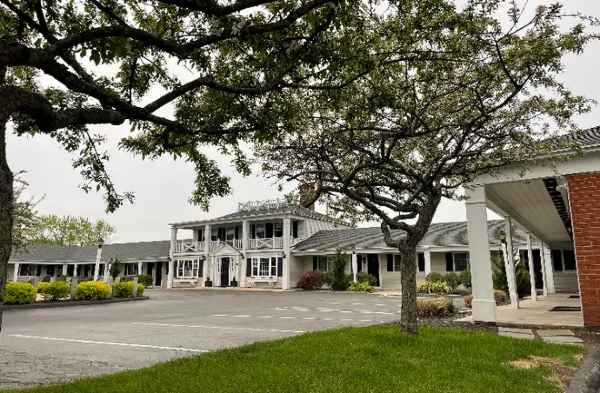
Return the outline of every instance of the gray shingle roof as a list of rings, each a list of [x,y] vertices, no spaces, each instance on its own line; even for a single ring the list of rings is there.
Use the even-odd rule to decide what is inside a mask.
[[[343,226],[347,226],[347,224],[341,221],[331,217],[297,205],[288,205],[277,207],[253,210],[239,211],[216,218],[205,220],[181,222],[170,224],[176,227],[185,227],[213,223],[241,221],[246,218],[268,217],[275,216],[289,215],[320,220],[323,221],[335,223]]]
[[[94,263],[96,259],[97,247],[93,246],[84,247],[72,246],[40,245],[32,245],[25,251],[16,252],[12,255],[10,260],[16,262],[47,262],[60,263],[67,262],[72,263],[76,262],[81,263]],[[103,246],[102,261],[107,263],[111,258],[118,257],[122,262],[145,261],[152,261],[167,260],[169,253],[170,241],[153,241],[151,242],[141,242],[106,244]]]
[[[362,228],[329,230],[319,231],[307,239],[293,246],[293,252],[334,252],[338,249],[354,249],[359,250],[384,249],[388,248],[384,241],[380,227],[372,227],[370,228]],[[447,247],[468,247],[466,222],[448,222],[446,223],[434,223],[420,244],[422,246]],[[490,244],[494,246],[500,246],[499,236],[504,228],[504,220],[489,221],[489,232]],[[521,245],[526,243],[526,235],[520,228],[515,228],[513,235],[513,243]],[[403,231],[397,230],[392,232],[392,237],[397,238],[404,235]]]
[[[571,139],[577,142],[583,146],[591,146],[600,145],[600,126],[592,128],[573,133],[568,136],[570,140]]]

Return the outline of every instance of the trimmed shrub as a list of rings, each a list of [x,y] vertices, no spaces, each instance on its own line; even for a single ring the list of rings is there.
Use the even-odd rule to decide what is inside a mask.
[[[444,280],[444,279],[443,275],[437,272],[430,272],[426,277],[426,281],[433,282],[443,282]]]
[[[137,275],[138,281],[138,283],[142,284],[146,287],[152,286],[153,284],[152,276],[147,274]]]
[[[357,274],[357,281],[360,282],[365,282],[372,286],[376,285],[377,281],[376,277],[366,272],[361,272]]]
[[[79,300],[90,300],[105,299],[109,297],[111,293],[111,290],[109,285],[103,281],[86,281],[78,284],[76,292],[76,298]]]
[[[321,288],[323,285],[323,273],[316,271],[310,271],[304,273],[301,278],[297,284],[298,287],[307,290],[313,290]]]
[[[69,297],[70,293],[70,287],[65,281],[61,280],[56,280],[49,283],[42,282],[37,285],[37,292],[41,295],[44,300],[57,301]]]
[[[121,282],[114,284],[112,288],[113,290],[113,296],[119,298],[123,298],[132,297],[135,285],[136,285],[134,281],[124,281],[126,282],[121,281]]]
[[[505,268],[504,260],[502,256],[492,256],[491,260],[492,264],[493,278],[493,284],[495,289],[501,290],[507,293],[508,291],[508,285]],[[518,260],[515,267],[517,286],[517,290],[519,298],[530,295],[531,291],[529,272],[524,262]]]
[[[419,285],[417,291],[421,293],[436,294],[450,294],[451,290],[448,285],[444,282],[440,281],[425,281]]]
[[[137,296],[143,296],[145,288],[146,287],[142,284],[138,284],[137,287]]]
[[[443,278],[443,282],[445,282],[451,290],[453,292],[455,291],[457,287],[461,284],[461,279],[459,275],[453,272],[451,272],[446,274]]]
[[[6,284],[3,298],[5,304],[31,304],[36,300],[37,290],[31,283],[27,282],[11,282]]]
[[[417,316],[421,318],[446,317],[454,314],[455,310],[453,305],[451,301],[445,298],[441,297],[440,298],[422,299],[417,299]]]
[[[358,281],[356,282],[352,282],[349,287],[350,292],[351,291],[358,292],[366,292],[371,293],[375,291],[375,289],[367,282],[363,281],[363,282]]]
[[[345,272],[345,268],[347,261],[344,255],[338,251],[335,257],[334,262],[333,272],[331,286],[332,290],[343,291],[349,288],[350,283],[347,276]]]
[[[460,277],[461,283],[465,288],[471,288],[472,285],[471,280],[471,273],[468,269],[460,273]]]

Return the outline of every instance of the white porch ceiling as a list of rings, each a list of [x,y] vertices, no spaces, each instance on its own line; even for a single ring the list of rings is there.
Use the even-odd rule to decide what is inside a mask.
[[[548,243],[570,242],[570,237],[558,213],[542,179],[502,183],[486,185],[486,197],[491,203],[492,210],[502,210],[496,212],[507,214],[537,237]]]

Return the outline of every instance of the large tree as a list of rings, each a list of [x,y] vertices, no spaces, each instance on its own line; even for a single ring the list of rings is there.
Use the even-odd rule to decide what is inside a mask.
[[[145,158],[153,158],[166,154],[187,159],[196,169],[196,188],[191,199],[206,209],[210,197],[229,193],[228,179],[202,150],[211,144],[232,155],[234,164],[241,173],[248,173],[248,165],[239,146],[240,142],[268,134],[270,118],[260,116],[267,113],[271,95],[282,89],[292,89],[327,63],[320,60],[322,37],[353,9],[356,3],[339,0],[236,0],[232,1],[158,0],[137,1],[127,0],[0,0],[0,292],[4,286],[7,264],[11,251],[13,220],[13,177],[7,161],[6,135],[9,129],[20,135],[46,134],[56,139],[66,150],[75,154],[74,166],[82,173],[84,190],[96,190],[105,192],[108,212],[134,197],[129,193],[118,192],[106,171],[105,162],[108,156],[97,146],[106,135],[89,131],[89,125],[128,125],[133,132],[121,141],[121,147]]]
[[[12,242],[14,250],[24,250],[31,244],[33,235],[38,224],[39,216],[36,207],[40,200],[32,197],[27,197],[24,195],[27,187],[29,185],[23,177],[23,172],[17,172],[15,175],[13,190],[14,188],[14,210],[13,214],[14,218],[13,225]]]
[[[401,273],[402,293],[401,326],[409,332],[417,332],[416,303],[416,247],[426,233],[442,198],[459,198],[461,186],[479,174],[492,172],[507,164],[521,162],[550,147],[547,139],[554,131],[572,126],[572,116],[586,110],[588,105],[586,100],[571,93],[559,80],[565,54],[579,53],[590,38],[579,23],[566,32],[559,28],[562,17],[560,4],[536,8],[530,18],[511,1],[470,1],[465,8],[458,10],[451,0],[394,2],[384,13],[373,12],[369,28],[382,33],[365,40],[361,30],[345,32],[346,40],[354,42],[353,51],[374,56],[385,54],[388,60],[385,67],[374,68],[341,89],[316,89],[287,92],[285,113],[295,113],[282,122],[280,136],[260,145],[257,154],[266,172],[279,179],[314,186],[313,199],[322,198],[328,201],[330,209],[357,219],[380,221],[386,244],[397,249],[402,258]],[[509,21],[502,22],[495,17],[508,11]],[[407,59],[407,52],[422,55]]]
[[[40,215],[35,225],[30,230],[28,237],[31,243],[35,244],[88,246],[97,245],[100,240],[104,241],[115,233],[115,229],[105,221],[101,220],[93,221],[85,217],[65,216],[51,215]]]

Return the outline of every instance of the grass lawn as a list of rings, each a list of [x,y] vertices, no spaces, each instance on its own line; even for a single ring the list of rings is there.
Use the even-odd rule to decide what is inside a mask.
[[[364,328],[351,328],[312,333],[286,339],[201,355],[196,357],[176,360],[140,370],[119,373],[98,378],[80,380],[70,384],[42,387],[26,391],[39,392],[138,392],[142,393],[161,392],[286,392],[430,392],[435,393],[458,392],[528,393],[559,392],[560,388],[552,379],[552,368],[548,366],[526,368],[512,366],[510,362],[532,357],[552,358],[561,361],[563,365],[574,366],[582,348],[546,344],[539,341],[517,340],[486,333],[444,329],[422,328],[419,336],[413,337],[400,332],[396,326],[384,325]]]

